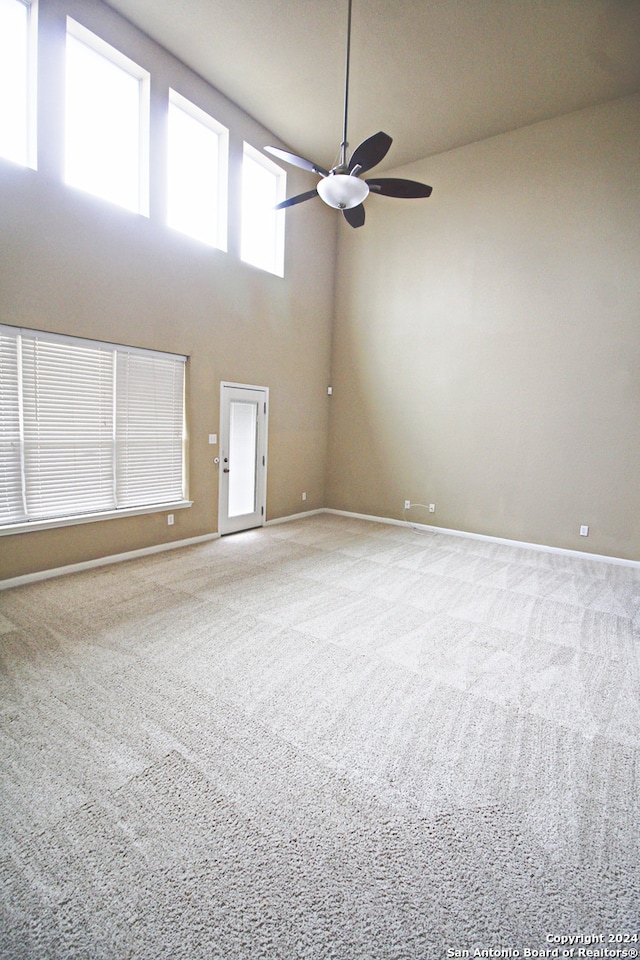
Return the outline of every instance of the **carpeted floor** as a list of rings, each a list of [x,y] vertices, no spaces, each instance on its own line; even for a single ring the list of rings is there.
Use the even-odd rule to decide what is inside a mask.
[[[0,593],[2,819],[0,955],[4,960],[334,960],[432,960],[495,950],[524,959],[526,949],[552,951],[566,937],[579,937],[576,948],[640,951],[640,570],[330,515],[318,516]]]

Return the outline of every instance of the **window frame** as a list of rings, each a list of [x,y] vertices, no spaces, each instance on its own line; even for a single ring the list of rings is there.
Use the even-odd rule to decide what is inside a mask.
[[[285,199],[286,193],[286,181],[287,175],[285,170],[246,141],[243,141],[243,179],[241,195],[240,252],[240,259],[247,264],[279,277],[284,278],[285,244],[285,210],[274,211],[273,262],[273,268],[262,263],[257,263],[244,255],[245,208],[244,181],[244,165],[246,157],[273,175],[276,181],[275,194],[276,204]]]
[[[228,251],[228,210],[229,158],[229,129],[203,109],[181,94],[174,87],[169,87],[167,109],[166,156],[167,162],[166,193],[166,225],[171,229],[223,252]],[[170,132],[170,112],[172,107],[182,112],[217,136],[218,144],[218,161],[215,173],[216,212],[215,237],[214,241],[208,241],[169,222],[170,193],[171,185],[169,177],[169,154],[171,149]]]
[[[0,335],[15,339],[18,345],[21,337],[31,338],[53,344],[68,344],[74,347],[86,347],[112,354],[114,375],[119,356],[153,358],[176,361],[184,364],[184,373],[182,393],[181,481],[183,498],[151,503],[143,503],[105,509],[91,509],[90,505],[87,511],[45,517],[21,518],[14,521],[4,521],[0,523],[0,537],[32,531],[62,527],[101,520],[169,511],[190,507],[194,502],[187,499],[188,467],[187,461],[188,449],[186,419],[187,412],[186,408],[188,356],[117,344],[20,327],[0,325]],[[23,448],[25,432],[23,419],[25,398],[22,383],[22,366],[19,358],[21,347],[17,346],[18,365],[16,373],[16,390],[20,424],[20,443]],[[114,381],[113,406],[113,471],[112,475],[115,492],[116,476],[116,456],[115,451],[118,440],[116,417],[116,395]],[[25,495],[25,463],[23,449],[20,458],[20,469],[23,487],[23,499]]]
[[[65,113],[64,130],[65,158],[63,178],[66,185],[131,212],[148,217],[150,212],[150,95],[151,81],[150,72],[128,57],[118,49],[68,15],[66,21],[65,46]],[[66,104],[68,79],[66,69],[66,39],[69,35],[139,81],[139,114],[138,137],[138,203],[135,209],[68,181],[67,176],[67,127]]]
[[[27,9],[26,43],[25,100],[24,104],[25,116],[25,134],[24,153],[22,159],[10,158],[2,155],[1,159],[6,162],[15,163],[19,166],[35,170],[37,169],[37,115],[38,101],[37,78],[38,28],[38,0],[13,0]]]

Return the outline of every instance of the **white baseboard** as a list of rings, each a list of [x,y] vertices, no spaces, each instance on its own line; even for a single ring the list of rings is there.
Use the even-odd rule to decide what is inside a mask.
[[[324,508],[321,512],[381,523],[401,526],[419,530],[517,547],[534,551],[557,554],[640,569],[640,561],[597,554],[565,548],[508,539],[492,536],[423,524],[415,522],[374,516],[328,508]]]
[[[329,508],[315,509],[266,521],[265,527],[307,518],[321,514],[330,514],[384,524],[401,526],[407,528],[517,547],[534,551],[570,556],[583,559],[640,569],[640,561],[520,541],[406,521]],[[220,538],[220,533],[212,533],[182,540],[152,546],[92,560],[77,563],[11,578],[0,581],[0,591],[27,584],[64,575],[128,560]]]
[[[326,508],[318,508],[291,515],[271,519],[266,521],[264,525],[269,526],[307,518],[319,514],[329,512]]]
[[[138,549],[114,555],[81,562],[2,580],[0,580],[0,590],[5,590],[10,588],[81,571],[137,558],[140,557],[183,547],[219,538],[220,533],[213,533]]]

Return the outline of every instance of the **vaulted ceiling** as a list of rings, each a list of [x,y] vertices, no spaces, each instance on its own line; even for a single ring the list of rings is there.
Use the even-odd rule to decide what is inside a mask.
[[[385,165],[396,166],[531,123],[640,90],[640,0],[353,0],[349,132],[351,146],[380,129],[395,139]],[[347,0],[108,0],[111,5],[280,137],[292,149],[328,167],[336,160],[342,131]]]

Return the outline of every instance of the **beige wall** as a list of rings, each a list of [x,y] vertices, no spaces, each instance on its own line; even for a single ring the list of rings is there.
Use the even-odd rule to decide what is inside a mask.
[[[334,334],[327,506],[400,519],[404,500],[437,505],[435,515],[414,507],[408,518],[449,528],[640,560],[640,95],[535,125],[414,164],[399,173],[434,185],[432,199],[414,202],[370,197],[364,229],[340,232],[338,303]],[[579,537],[580,524],[590,525],[589,538]]]
[[[190,354],[188,388],[190,494],[195,506],[177,512],[175,526],[168,528],[165,513],[0,537],[0,579],[217,531],[217,475],[207,434],[219,431],[219,384],[222,379],[270,386],[268,518],[326,506],[400,519],[404,499],[437,505],[435,515],[415,506],[408,518],[439,526],[640,560],[640,499],[637,483],[640,445],[640,96],[632,97],[530,127],[414,164],[399,173],[434,184],[433,198],[423,202],[370,197],[365,228],[353,231],[320,202],[301,205],[287,215],[286,278],[278,279],[239,262],[239,164],[244,138],[257,147],[274,140],[269,133],[97,0],[40,0],[42,47],[40,64],[39,171],[22,170],[0,160],[0,322]],[[136,217],[62,185],[62,52],[67,11],[152,72],[151,217]],[[208,111],[231,130],[229,254],[212,251],[163,227],[163,111],[169,84]],[[288,169],[288,193],[309,188],[305,174]],[[337,300],[334,306],[335,236],[340,237]],[[582,523],[591,526],[588,539],[577,535]],[[332,381],[335,395],[328,402],[325,385]]]
[[[23,170],[0,160],[0,322],[188,354],[188,397],[190,496],[195,505],[175,513],[175,526],[168,527],[165,513],[0,537],[0,579],[217,531],[217,472],[212,461],[218,450],[208,445],[208,433],[219,433],[219,396],[221,379],[270,387],[269,457],[267,515],[270,519],[323,505],[328,413],[327,387],[329,372],[335,250],[335,217],[321,203],[305,205],[287,218],[285,280],[243,264],[239,258],[239,173],[243,138],[258,148],[274,140],[272,136],[105,6],[93,0],[40,0],[41,41],[39,171]],[[152,122],[151,217],[138,217],[62,185],[62,74],[60,70],[67,11],[152,73]],[[162,156],[164,108],[169,84],[229,127],[231,140],[229,253],[214,251],[167,229],[163,224]],[[309,188],[305,174],[287,170],[289,193]]]

